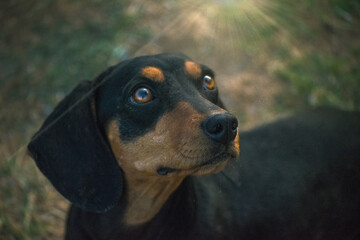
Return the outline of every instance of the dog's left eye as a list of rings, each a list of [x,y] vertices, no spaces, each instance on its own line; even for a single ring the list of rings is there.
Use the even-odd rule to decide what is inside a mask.
[[[207,75],[206,74],[203,78],[203,86],[205,90],[213,90],[215,87],[215,81],[211,76]]]
[[[146,103],[152,100],[153,99],[153,95],[149,88],[142,87],[135,90],[131,97],[131,101],[135,102],[136,103],[143,104],[141,103]]]

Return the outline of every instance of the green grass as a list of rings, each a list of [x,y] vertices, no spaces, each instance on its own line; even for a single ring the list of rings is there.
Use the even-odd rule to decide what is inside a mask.
[[[283,67],[274,71],[274,75],[278,78],[284,81],[287,85],[288,91],[280,95],[278,99],[280,106],[292,108],[303,108],[317,106],[331,106],[349,110],[360,110],[360,98],[358,93],[360,89],[360,72],[359,68],[360,60],[360,48],[355,39],[359,37],[360,33],[358,29],[359,24],[360,2],[352,0],[348,1],[332,0],[321,4],[314,1],[304,1],[304,6],[292,9],[291,16],[297,16],[306,15],[305,21],[290,21],[292,26],[286,26],[292,33],[292,37],[298,46],[303,50],[301,55],[291,56],[286,59],[282,58],[284,63]]]
[[[352,65],[349,61],[348,57],[335,57],[331,55],[321,54],[310,54],[298,59],[293,59],[282,69],[277,71],[276,75],[290,85],[288,92],[283,93],[279,100],[279,104],[287,105],[293,108],[291,101],[295,102],[295,106],[301,107],[318,106],[331,106],[349,110],[360,110],[360,97],[359,93],[360,85],[360,70],[357,64]],[[354,56],[355,59],[360,56]],[[296,101],[293,99],[299,99]]]
[[[250,8],[247,1],[231,2],[224,7],[224,11],[220,15],[223,19],[230,18],[236,23],[232,27],[232,32],[238,32],[238,40],[235,49],[251,61],[251,65],[259,64],[257,71],[266,71],[271,78],[280,80],[280,83],[285,85],[285,91],[277,96],[277,104],[275,108],[281,111],[288,109],[295,109],[319,106],[331,106],[349,110],[360,110],[360,69],[360,46],[357,40],[360,36],[359,26],[360,20],[360,2],[355,0],[344,1],[340,0],[316,1],[307,0],[295,3],[284,0],[278,0],[269,2],[264,1],[257,5],[254,1]],[[274,61],[278,67],[264,70],[260,69],[270,66]]]
[[[4,239],[31,239],[46,232],[46,225],[37,217],[41,209],[41,204],[44,203],[44,196],[47,194],[38,186],[43,183],[33,174],[37,171],[30,162],[24,162],[23,154],[20,154],[16,159],[10,156],[0,156],[6,160],[0,161],[0,197],[2,200],[0,204],[0,236]]]

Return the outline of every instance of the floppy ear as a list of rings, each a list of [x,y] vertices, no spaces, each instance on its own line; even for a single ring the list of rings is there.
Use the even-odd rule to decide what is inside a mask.
[[[28,146],[29,151],[41,171],[50,181],[59,192],[76,206],[88,211],[99,212],[104,212],[115,206],[121,196],[123,181],[121,169],[118,165],[108,144],[105,140],[100,131],[96,119],[93,88],[91,81],[84,81],[79,84],[55,109],[45,121],[43,125],[32,139]]]

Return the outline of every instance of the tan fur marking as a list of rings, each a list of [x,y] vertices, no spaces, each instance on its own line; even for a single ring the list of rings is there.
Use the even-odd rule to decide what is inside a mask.
[[[109,142],[115,156],[125,175],[127,205],[123,222],[129,225],[136,225],[144,223],[152,219],[159,211],[170,195],[181,183],[186,175],[199,175],[212,173],[220,171],[226,166],[227,161],[218,164],[196,167],[212,159],[211,152],[213,145],[209,139],[203,132],[201,128],[201,123],[208,115],[217,112],[224,112],[222,109],[203,115],[199,113],[187,102],[179,102],[174,110],[167,113],[159,119],[154,129],[133,141],[125,143],[121,141],[118,125],[118,120],[114,120],[107,126],[107,134]],[[158,167],[164,167],[173,168],[179,170],[164,176],[160,176],[157,172]],[[225,151],[225,146],[224,149],[219,148],[219,151]]]
[[[234,141],[234,145],[236,152],[237,156],[239,156],[240,152],[240,144],[239,133],[239,129],[237,129],[237,134]]]
[[[154,67],[145,67],[147,68],[143,68],[141,74],[145,77],[156,82],[162,82],[166,79],[165,78],[162,71],[158,68]]]
[[[151,149],[146,145],[147,138],[133,144],[126,144],[122,143],[119,137],[118,131],[117,120],[110,123],[108,130],[108,138],[112,149],[119,164],[123,170],[125,177],[127,206],[126,207],[125,215],[123,220],[126,225],[136,225],[144,223],[152,219],[159,211],[170,195],[181,183],[185,176],[174,176],[170,177],[164,176],[159,176],[156,171],[152,166],[152,161],[156,161],[156,156],[151,156],[158,153],[157,149]],[[143,156],[145,157],[145,161],[138,160]],[[162,143],[165,141],[160,139],[157,143]],[[149,166],[153,171],[149,172],[148,170]],[[149,146],[154,146],[150,141]],[[164,147],[165,152],[166,147]]]
[[[197,63],[190,61],[186,61],[185,64],[185,69],[186,73],[194,77],[194,78],[198,78],[200,77],[202,73],[201,68]]]

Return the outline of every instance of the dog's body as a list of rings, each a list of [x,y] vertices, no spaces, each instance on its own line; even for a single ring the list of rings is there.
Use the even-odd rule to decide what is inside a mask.
[[[358,162],[360,154],[360,115],[336,111],[319,111],[284,120],[240,135],[242,143],[241,161],[234,161],[239,154],[239,136],[236,119],[224,110],[215,85],[213,72],[205,66],[197,64],[185,57],[177,55],[154,55],[125,61],[105,71],[93,82],[84,82],[65,98],[48,118],[28,147],[40,169],[60,192],[74,204],[68,215],[66,239],[258,239],[351,239],[360,235],[360,221],[359,200],[360,166]]]

